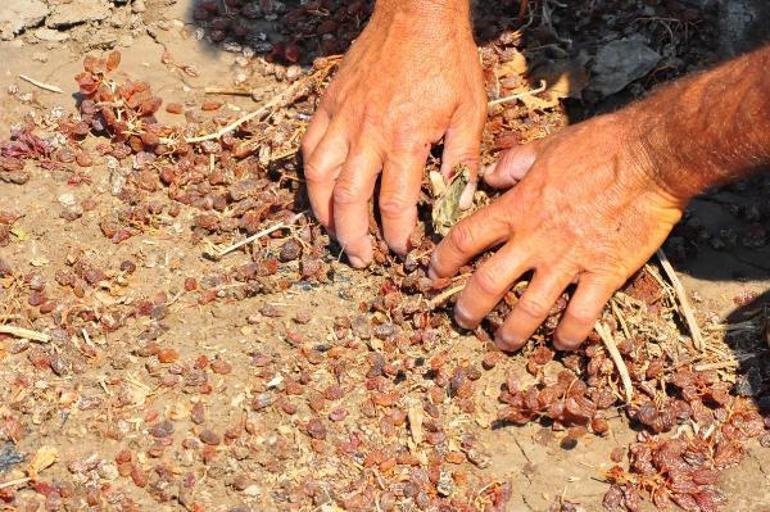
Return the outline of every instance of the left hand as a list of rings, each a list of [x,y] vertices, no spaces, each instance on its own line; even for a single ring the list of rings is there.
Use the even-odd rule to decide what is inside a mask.
[[[463,328],[475,328],[496,305],[515,282],[526,272],[534,270],[534,276],[526,291],[496,335],[496,341],[503,350],[514,351],[522,347],[547,316],[551,307],[570,284],[577,281],[577,287],[554,335],[554,345],[558,350],[576,349],[590,333],[605,304],[616,290],[655,252],[681,216],[686,199],[674,196],[659,183],[653,162],[634,133],[641,112],[626,110],[615,114],[603,116],[566,129],[554,137],[515,149],[505,154],[484,180],[490,185],[501,188],[518,184],[492,204],[457,224],[435,250],[429,273],[435,279],[451,277],[466,263],[481,252],[503,243],[501,249],[477,269],[458,298],[455,308],[455,320]]]

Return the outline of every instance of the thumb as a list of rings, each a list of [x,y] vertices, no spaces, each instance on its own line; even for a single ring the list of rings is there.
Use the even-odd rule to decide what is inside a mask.
[[[485,182],[489,185],[495,188],[510,188],[523,178],[534,164],[543,145],[542,140],[538,140],[509,150],[503,154],[496,164],[491,165],[485,169],[483,174]]]
[[[453,176],[457,166],[462,165],[466,166],[470,173],[469,183],[461,198],[461,208],[467,209],[475,191],[478,179],[481,139],[486,115],[485,111],[478,113],[463,109],[458,109],[453,116],[449,127],[444,137],[444,148],[442,158],[441,173],[447,181]]]

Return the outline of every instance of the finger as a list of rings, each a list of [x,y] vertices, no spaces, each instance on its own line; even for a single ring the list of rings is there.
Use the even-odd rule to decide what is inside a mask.
[[[417,221],[417,203],[419,196],[423,173],[430,148],[426,144],[425,148],[419,148],[387,160],[384,165],[379,198],[379,208],[382,221],[384,237],[390,248],[399,255],[405,255],[410,249],[408,241]]]
[[[468,108],[456,110],[444,137],[444,149],[442,157],[441,173],[448,180],[455,174],[458,165],[463,165],[467,167],[470,173],[469,182],[460,198],[459,204],[460,210],[467,210],[472,206],[474,194],[477,186],[480,157],[480,147],[484,124],[486,117],[486,111],[478,112]]]
[[[372,246],[368,231],[369,221],[369,200],[372,196],[377,176],[381,167],[381,160],[375,151],[367,150],[352,150],[333,189],[333,215],[336,237],[346,253],[351,264],[357,268],[364,268],[371,262],[373,255]]]
[[[454,226],[433,252],[429,269],[429,275],[433,280],[453,276],[459,268],[479,253],[506,240],[510,234],[510,225],[502,205],[505,199],[502,199],[478,211]]]
[[[548,271],[541,269],[535,271],[534,277],[521,298],[496,334],[496,342],[502,350],[515,351],[520,349],[542,323],[546,320],[553,305],[573,279],[575,273],[558,270]]]
[[[486,112],[479,113],[470,108],[458,108],[452,118],[444,137],[444,147],[440,172],[447,179],[453,176],[458,165],[466,165],[470,171],[472,182],[477,181],[481,140]]]
[[[304,161],[304,174],[307,186],[309,200],[314,213],[319,222],[327,228],[333,231],[332,198],[335,182],[348,155],[349,147],[342,128],[333,126],[326,133],[309,158]]]
[[[474,196],[477,189],[478,181],[477,179],[470,181],[461,194],[458,204],[461,210],[467,210],[473,206]]]
[[[498,162],[485,169],[483,175],[485,182],[489,185],[496,188],[509,188],[515,184],[523,178],[537,159],[538,153],[543,144],[540,140],[508,150],[503,154]]]
[[[454,311],[455,319],[459,326],[468,329],[475,328],[483,319],[497,304],[509,289],[512,283],[528,270],[527,258],[528,252],[512,243],[508,243],[475,271],[457,300]]]
[[[574,350],[582,343],[591,332],[604,307],[618,287],[611,280],[593,277],[589,275],[580,279],[575,293],[571,300],[554,335],[554,347],[560,350]]]
[[[319,106],[312,118],[309,126],[303,138],[301,147],[304,161],[308,161],[325,134],[328,128],[330,119],[328,114],[324,108]]]

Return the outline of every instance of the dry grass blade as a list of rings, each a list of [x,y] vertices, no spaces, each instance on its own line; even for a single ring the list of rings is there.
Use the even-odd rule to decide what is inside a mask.
[[[26,478],[21,478],[1,483],[0,484],[0,489],[4,489],[17,486],[18,485],[24,484],[31,481],[33,479],[29,477],[24,477]]]
[[[512,102],[525,97],[541,93],[547,89],[547,85],[545,81],[541,79],[539,86],[535,89],[528,91],[514,94],[493,100],[488,102],[488,108],[491,108],[500,105]]]
[[[236,129],[245,123],[253,119],[258,118],[278,107],[282,106],[296,96],[299,91],[307,84],[303,80],[294,84],[281,94],[275,97],[259,108],[245,115],[233,122],[225,126],[216,132],[202,136],[189,138],[185,139],[187,143],[198,143],[210,140],[215,140]]]
[[[667,257],[662,248],[657,250],[656,254],[666,275],[671,282],[681,309],[681,312],[687,324],[695,346],[699,350],[703,351],[705,348],[705,344],[693,310],[690,304],[684,287],[678,278],[674,269]]]
[[[48,343],[51,339],[50,335],[36,331],[10,325],[0,325],[0,334],[8,334],[13,336],[43,343]]]
[[[256,118],[260,118],[278,108],[282,108],[288,106],[311,87],[312,84],[327,77],[339,59],[333,58],[329,58],[329,65],[310,75],[296,81],[296,82],[262,106],[213,133],[196,137],[186,138],[186,143],[198,143],[210,140],[216,140],[228,133],[235,130],[245,123]]]
[[[229,253],[238,249],[274,232],[280,229],[289,227],[296,223],[304,215],[309,212],[306,210],[296,214],[287,221],[282,221],[251,236],[241,241],[221,249],[216,249],[206,254],[216,260],[217,260]]]
[[[18,74],[19,78],[37,87],[47,91],[56,93],[61,94],[64,92],[62,89],[57,86],[45,83],[34,79],[28,76],[22,74]]]
[[[442,304],[447,300],[456,294],[462,291],[465,287],[465,282],[463,284],[450,288],[442,292],[431,299],[428,304],[430,309],[434,309]]]
[[[600,321],[595,324],[595,330],[602,340],[614,363],[617,369],[624,387],[625,395],[627,403],[631,403],[633,396],[633,385],[627,368],[618,350],[613,337],[608,328]]]

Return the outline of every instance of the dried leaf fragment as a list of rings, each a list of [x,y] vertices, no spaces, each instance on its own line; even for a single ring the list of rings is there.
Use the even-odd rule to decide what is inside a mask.
[[[39,472],[53,465],[58,460],[58,452],[56,448],[49,446],[43,446],[37,450],[37,451],[27,467],[27,473],[31,479],[35,479]]]
[[[447,234],[451,227],[459,221],[462,216],[463,212],[460,206],[461,197],[470,180],[470,171],[466,166],[462,165],[457,167],[454,175],[446,186],[442,194],[438,196],[434,204],[432,212],[432,219],[434,230],[439,234],[443,236]]]

